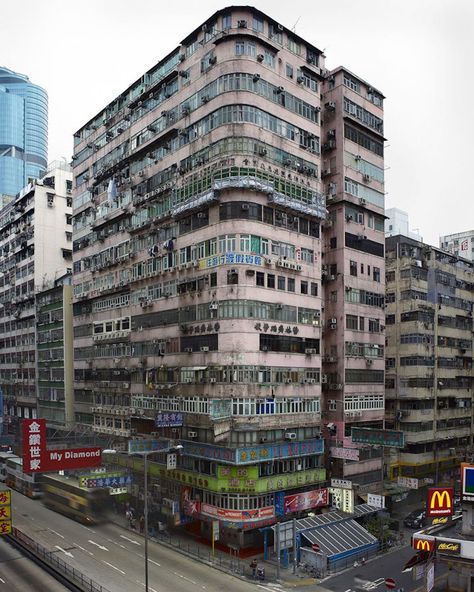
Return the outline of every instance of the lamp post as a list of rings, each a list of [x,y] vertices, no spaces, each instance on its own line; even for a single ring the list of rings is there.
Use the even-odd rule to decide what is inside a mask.
[[[145,564],[145,592],[149,592],[148,561],[148,457],[152,454],[176,452],[180,452],[183,448],[180,444],[157,450],[142,451],[129,453],[129,456],[143,456],[144,462],[144,538]],[[108,450],[103,450],[103,453],[110,454],[114,454],[118,451],[106,449]]]

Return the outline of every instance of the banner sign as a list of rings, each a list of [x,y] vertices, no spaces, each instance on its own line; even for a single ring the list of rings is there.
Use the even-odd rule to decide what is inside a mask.
[[[324,453],[324,439],[314,439],[294,443],[288,442],[270,445],[259,445],[251,447],[239,448],[235,449],[223,447],[218,447],[206,444],[186,442],[183,442],[184,449],[183,453],[188,456],[210,459],[230,464],[252,464],[257,462],[311,455]]]
[[[331,447],[330,450],[331,457],[335,458],[355,461],[359,461],[359,449],[353,448]]]
[[[276,491],[274,494],[274,498],[275,514],[277,517],[281,517],[284,515],[285,511],[284,507],[285,493],[284,491]]]
[[[427,505],[427,514],[429,517],[446,516],[451,516],[453,513],[453,487],[448,487],[446,488],[428,488]]]
[[[332,487],[328,489],[331,496],[331,506],[344,512],[352,514],[354,511],[354,492],[352,489],[334,488]]]
[[[412,541],[412,545],[415,550],[419,551],[432,552],[434,549],[435,543],[435,539],[427,539],[415,538],[413,537]]]
[[[460,555],[461,551],[461,543],[456,541],[452,541],[436,539],[436,552],[448,555]]]
[[[352,427],[351,435],[353,443],[358,443],[391,447],[403,448],[405,444],[404,441],[404,433],[401,431],[376,429],[366,428]]]
[[[124,488],[132,483],[132,476],[121,473],[115,474],[104,474],[96,476],[85,476],[79,478],[79,483],[80,487],[93,488],[101,488],[105,487],[116,488]]]
[[[102,461],[101,456],[102,451],[100,447],[94,447],[71,449],[67,449],[47,450],[46,435],[46,419],[22,419],[23,433],[23,472],[27,473],[42,472],[57,472],[61,470],[71,470],[91,467],[100,466]]]
[[[417,478],[399,477],[398,476],[397,483],[398,485],[410,489],[418,489],[419,487],[419,481]]]
[[[264,507],[259,509],[245,510],[233,510],[220,508],[206,504],[201,504],[201,513],[210,516],[214,516],[222,520],[237,521],[239,522],[256,520],[264,518],[270,518],[274,517],[274,507],[272,506]]]
[[[158,451],[169,448],[171,444],[170,440],[155,440],[142,439],[138,440],[128,440],[128,454],[131,454],[143,452]]]
[[[385,508],[385,496],[368,493],[367,503],[371,506],[376,508],[381,509]]]
[[[474,502],[474,466],[467,463],[461,463],[461,487],[460,492],[461,498],[461,502]]]
[[[285,496],[284,501],[284,514],[299,512],[305,510],[328,505],[328,492],[327,488],[323,488],[297,494]]]
[[[348,489],[352,489],[353,486],[352,481],[338,478],[331,478],[331,487],[338,488]]]
[[[159,428],[174,427],[179,427],[183,426],[183,413],[171,412],[164,412],[157,415],[155,419],[155,426]]]
[[[12,530],[11,509],[11,490],[2,490],[0,493],[0,535],[11,534]]]

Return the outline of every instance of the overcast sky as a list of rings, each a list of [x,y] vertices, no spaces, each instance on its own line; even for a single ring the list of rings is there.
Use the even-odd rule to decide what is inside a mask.
[[[474,201],[470,184],[474,131],[473,61],[474,57],[474,0],[343,0],[305,1],[257,0],[253,4],[325,52],[327,68],[343,65],[385,93],[386,179],[386,207],[398,207],[409,212],[411,228],[418,228],[426,242],[437,245],[439,235],[474,229]],[[215,0],[181,1],[144,0],[0,0],[0,65],[28,75],[31,81],[44,87],[49,95],[49,160],[72,156],[72,134],[146,71],[178,45],[185,36],[227,3]]]

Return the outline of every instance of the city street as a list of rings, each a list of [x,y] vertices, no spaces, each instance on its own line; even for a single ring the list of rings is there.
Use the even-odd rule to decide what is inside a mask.
[[[143,592],[144,584],[144,542],[142,537],[110,523],[94,527],[86,527],[46,508],[38,501],[33,500],[13,491],[14,525],[49,550],[58,553],[61,558],[112,592]],[[196,592],[201,589],[210,592],[220,592],[225,589],[234,592],[249,592],[255,590],[255,585],[246,582],[187,557],[150,540],[149,547],[149,578],[151,592]]]
[[[0,592],[65,592],[67,589],[46,572],[19,551],[12,546],[5,540],[0,538]]]

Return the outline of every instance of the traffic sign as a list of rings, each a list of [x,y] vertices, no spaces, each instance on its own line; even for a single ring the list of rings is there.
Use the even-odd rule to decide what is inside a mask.
[[[394,579],[392,578],[386,578],[385,580],[385,584],[386,588],[390,590],[395,589],[396,585],[396,583]]]
[[[320,552],[321,549],[319,544],[315,543],[316,544],[312,544],[312,550],[315,552]]]

